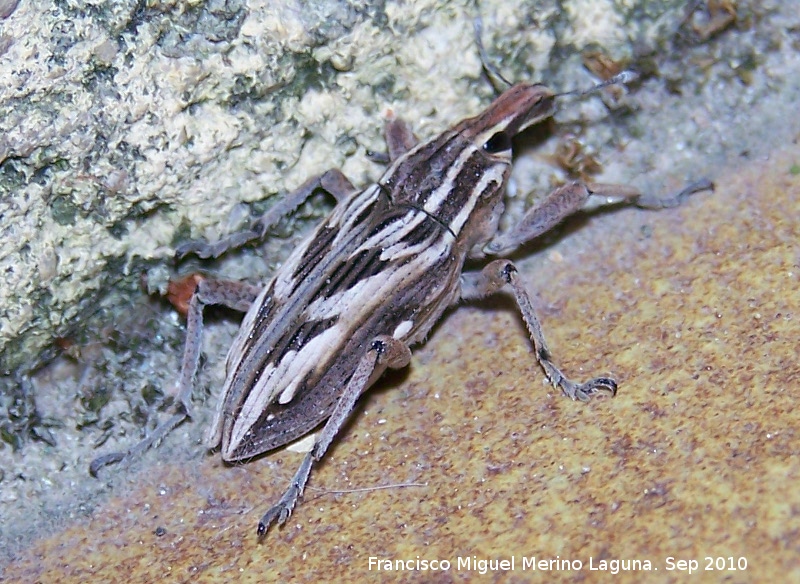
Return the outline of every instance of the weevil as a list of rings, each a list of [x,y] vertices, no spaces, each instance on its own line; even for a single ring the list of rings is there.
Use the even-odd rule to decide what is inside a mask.
[[[302,494],[314,462],[320,460],[353,411],[358,399],[386,369],[406,367],[411,357],[410,347],[422,342],[445,310],[463,300],[481,298],[502,291],[510,291],[528,330],[536,358],[550,383],[572,399],[585,400],[597,392],[616,393],[616,381],[603,376],[580,383],[568,379],[553,361],[530,298],[513,262],[504,258],[525,243],[546,232],[569,215],[590,205],[629,202],[648,209],[676,206],[687,196],[712,185],[701,180],[670,198],[646,197],[633,188],[572,181],[558,188],[527,212],[513,229],[500,233],[499,228],[512,161],[512,137],[553,114],[558,95],[542,84],[516,84],[505,91],[479,115],[464,120],[424,143],[419,143],[407,125],[396,118],[385,125],[389,167],[376,182],[360,190],[336,169],[311,179],[275,205],[249,229],[214,244],[194,241],[177,249],[179,257],[192,252],[202,258],[217,257],[231,249],[266,236],[268,230],[313,193],[322,189],[338,201],[329,216],[298,246],[263,287],[193,275],[170,286],[171,300],[187,310],[187,338],[178,385],[176,413],[130,451],[102,456],[92,463],[91,471],[140,452],[164,436],[189,415],[192,382],[199,363],[203,306],[219,304],[247,313],[227,355],[226,378],[206,444],[219,449],[225,462],[241,461],[289,444],[322,426],[310,451],[306,454],[283,496],[260,520],[257,532],[262,536],[273,523],[284,524]],[[467,258],[488,261],[482,271],[464,271]]]

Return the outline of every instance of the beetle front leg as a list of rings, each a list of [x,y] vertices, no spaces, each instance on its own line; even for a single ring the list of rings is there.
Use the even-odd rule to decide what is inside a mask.
[[[288,519],[308,480],[313,462],[321,460],[332,442],[353,411],[357,400],[379,373],[387,367],[395,369],[404,367],[409,363],[411,356],[409,348],[401,342],[389,336],[381,335],[374,339],[365,355],[361,358],[353,375],[347,384],[329,419],[318,436],[313,447],[306,455],[290,483],[289,487],[277,504],[268,510],[259,522],[257,532],[262,537],[273,523],[283,524]]]
[[[485,254],[499,256],[506,256],[522,245],[545,233],[569,216],[581,210],[592,210],[600,207],[625,203],[629,203],[645,209],[660,209],[673,207],[679,205],[690,195],[701,191],[713,189],[713,183],[705,179],[692,183],[675,195],[668,197],[658,197],[650,195],[643,195],[638,189],[629,186],[612,184],[572,182],[555,189],[544,200],[527,212],[516,226],[508,232],[497,236],[480,250],[472,254],[479,257]]]
[[[506,286],[510,286],[515,300],[524,320],[534,346],[535,354],[548,379],[554,386],[559,388],[570,398],[585,401],[593,394],[601,390],[616,394],[617,384],[613,379],[602,377],[592,379],[584,383],[576,383],[568,379],[552,361],[550,352],[547,347],[541,325],[536,316],[528,294],[519,278],[517,270],[510,260],[501,259],[492,261],[479,274],[462,274],[461,299],[472,299],[481,298],[498,292]]]
[[[230,250],[239,248],[253,241],[263,239],[270,228],[296,209],[316,191],[321,190],[330,194],[340,203],[357,190],[348,179],[340,170],[332,169],[320,175],[313,177],[302,184],[298,189],[288,194],[270,208],[246,230],[236,232],[217,242],[212,244],[202,240],[189,241],[177,247],[175,254],[178,260],[189,254],[194,254],[201,258],[216,258]]]
[[[390,162],[395,160],[417,145],[418,141],[413,132],[406,122],[398,118],[394,118],[387,122],[384,129],[384,135],[388,150],[388,158]]]
[[[386,121],[384,128],[384,136],[388,151],[384,153],[369,151],[368,158],[377,163],[388,164],[394,161],[417,145],[418,141],[410,127],[406,122],[399,118],[392,118]]]
[[[195,273],[175,282],[170,282],[169,298],[176,308],[187,315],[187,327],[186,340],[181,365],[181,371],[175,394],[175,413],[167,420],[159,425],[146,437],[126,452],[117,452],[101,456],[93,460],[90,465],[90,474],[95,476],[102,467],[138,456],[161,440],[190,415],[190,402],[193,386],[193,381],[198,367],[201,349],[203,326],[202,309],[207,305],[223,305],[238,311],[245,312],[260,293],[260,287],[242,282],[209,279]]]

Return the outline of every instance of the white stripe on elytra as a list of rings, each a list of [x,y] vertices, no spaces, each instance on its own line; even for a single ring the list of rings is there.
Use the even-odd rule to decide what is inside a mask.
[[[482,197],[484,192],[491,183],[502,184],[504,177],[504,173],[507,165],[502,163],[498,163],[483,172],[479,181],[473,188],[469,198],[466,200],[456,216],[452,220],[449,226],[452,233],[459,234],[463,226],[473,211],[479,199]]]
[[[391,266],[384,270],[367,278],[358,281],[348,289],[337,292],[326,298],[320,297],[311,302],[304,313],[304,318],[309,321],[317,321],[340,317],[350,311],[360,317],[364,314],[366,309],[365,304],[377,306],[380,298],[385,298],[411,274],[426,273],[447,250],[440,246],[432,245],[428,242],[423,242],[416,253],[410,254],[413,259],[409,264]],[[396,278],[399,284],[393,284]],[[451,238],[448,231],[446,237]],[[390,259],[398,259],[399,255]]]
[[[376,202],[379,195],[380,187],[376,184],[372,184],[359,194],[351,204],[347,206],[342,215],[344,219],[339,226],[339,231],[333,241],[331,249],[335,249],[342,244],[343,237],[352,237],[352,230],[356,219],[367,207],[372,205]]]
[[[457,177],[467,160],[473,155],[476,150],[474,146],[465,146],[463,150],[455,161],[448,169],[445,179],[439,187],[433,191],[427,199],[424,206],[424,210],[431,215],[435,215],[449,195],[454,187]]]
[[[267,407],[278,399],[278,403],[285,404],[291,401],[301,382],[319,363],[324,363],[341,345],[344,328],[335,324],[308,341],[299,351],[288,351],[276,366],[271,364],[266,368],[248,394],[240,411],[235,418],[228,447],[225,453],[233,453],[247,438]]]
[[[301,262],[304,258],[309,247],[316,239],[316,233],[315,236],[307,239],[304,244],[294,250],[276,272],[273,285],[274,295],[273,295],[276,300],[281,302],[289,298],[293,291],[295,290],[296,282],[294,275]]]
[[[238,368],[245,354],[245,349],[250,340],[250,334],[254,331],[256,317],[270,292],[270,286],[266,285],[262,290],[246,313],[238,332],[229,350],[226,360],[226,371],[229,375]]]
[[[450,242],[454,241],[450,232],[443,229],[441,231],[437,229],[432,232],[417,244],[410,245],[402,240],[387,246],[383,248],[380,258],[383,261],[395,261],[399,259],[416,255],[428,248],[435,245],[439,237],[443,237]],[[432,220],[426,214],[422,217]]]
[[[371,185],[346,205],[337,205],[332,212],[330,217],[318,227],[314,235],[305,240],[302,245],[294,250],[285,261],[276,274],[273,289],[273,296],[277,301],[287,300],[296,288],[297,284],[294,274],[305,257],[310,246],[324,229],[337,228],[338,231],[331,244],[328,253],[335,253],[343,237],[352,236],[351,225],[360,212],[367,206],[373,204],[377,195],[379,187],[375,185]]]
[[[400,240],[417,227],[427,218],[425,214],[415,210],[409,210],[406,214],[397,217],[379,231],[370,237],[360,245],[358,249],[351,253],[350,258],[354,257],[363,250],[386,247],[396,241]]]
[[[412,330],[414,323],[412,320],[405,320],[400,323],[395,329],[392,335],[393,339],[400,340]]]
[[[302,317],[309,321],[315,321],[333,318],[341,315],[350,309],[354,303],[359,302],[355,309],[358,313],[358,306],[364,304],[364,294],[373,294],[381,287],[379,283],[387,277],[383,273],[357,282],[349,289],[338,292],[327,298],[319,297],[309,304]]]
[[[377,293],[383,287],[383,283],[395,268],[388,266],[386,270],[355,283],[348,289],[333,293],[326,298],[320,297],[311,302],[305,313],[307,320],[322,320],[336,317],[342,314],[351,306],[357,307],[364,303],[364,298]],[[408,245],[401,240],[422,222],[430,219],[423,213],[411,212],[398,221],[394,222],[380,233],[386,233],[386,240],[390,235],[396,243],[381,242],[380,234],[375,235],[375,241],[369,240],[372,244],[379,246],[390,245],[384,248],[380,256],[381,261],[396,261],[402,258],[419,256],[435,242],[439,235],[435,232],[419,243],[412,246]],[[370,248],[366,244],[351,254],[350,258],[354,258],[360,252]],[[405,223],[404,229],[400,230],[393,227],[397,223]],[[449,232],[445,232],[444,236],[449,239],[453,239]],[[434,260],[439,257],[438,251],[434,256]],[[413,214],[413,221],[407,222]]]

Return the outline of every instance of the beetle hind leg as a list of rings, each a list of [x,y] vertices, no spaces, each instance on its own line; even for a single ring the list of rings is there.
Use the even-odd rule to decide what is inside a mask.
[[[357,400],[379,373],[386,368],[402,368],[409,363],[411,355],[409,348],[403,343],[389,336],[382,335],[375,338],[371,344],[369,349],[361,359],[328,420],[317,438],[313,448],[306,455],[291,481],[289,487],[278,502],[266,512],[259,522],[257,532],[262,537],[273,523],[282,524],[286,522],[302,493],[309,478],[312,465],[323,457],[335,437],[351,415]]]
[[[108,465],[136,458],[160,441],[185,420],[190,417],[190,403],[194,377],[198,367],[200,357],[203,328],[203,308],[209,304],[222,305],[245,313],[260,291],[259,287],[243,282],[210,279],[198,274],[192,274],[182,279],[170,283],[168,298],[176,308],[187,315],[187,326],[186,339],[175,397],[175,413],[166,421],[157,426],[150,434],[127,451],[107,454],[94,459],[90,464],[90,474],[96,477],[99,470]]]

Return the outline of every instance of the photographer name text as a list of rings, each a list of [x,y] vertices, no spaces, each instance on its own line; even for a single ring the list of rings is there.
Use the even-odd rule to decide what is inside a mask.
[[[368,562],[368,571],[409,571],[474,572],[479,573],[525,571],[564,572],[596,571],[616,574],[623,572],[656,571],[660,569],[670,572],[679,572],[690,574],[702,571],[735,572],[747,570],[747,560],[743,557],[729,557],[679,558],[671,556],[658,560],[627,558],[601,559],[590,557],[584,560],[555,557],[547,558],[532,556],[510,556],[502,558],[480,558],[476,556],[460,556],[453,559],[434,559],[417,556],[411,559],[392,559],[370,556]]]

